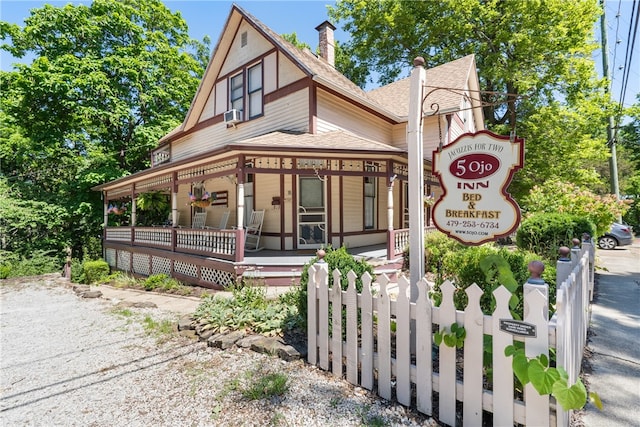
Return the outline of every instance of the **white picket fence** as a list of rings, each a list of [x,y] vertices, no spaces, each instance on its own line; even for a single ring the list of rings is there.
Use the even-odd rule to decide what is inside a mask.
[[[394,398],[403,405],[414,406],[424,414],[433,415],[433,401],[437,396],[439,421],[452,426],[460,424],[456,408],[457,401],[462,403],[462,423],[466,426],[482,426],[485,413],[491,413],[494,427],[518,424],[530,426],[567,426],[570,414],[555,410],[555,402],[547,395],[541,396],[529,385],[525,386],[524,395],[516,396],[511,357],[505,356],[504,349],[516,340],[524,341],[526,356],[549,355],[549,349],[557,345],[558,365],[568,367],[574,381],[579,373],[588,320],[588,306],[589,268],[594,269],[589,250],[583,250],[578,261],[574,261],[568,278],[558,281],[558,308],[552,319],[548,320],[547,286],[524,284],[525,323],[536,332],[534,337],[524,338],[499,326],[512,319],[509,307],[510,292],[502,286],[495,290],[496,308],[492,316],[483,315],[480,306],[481,289],[475,284],[465,290],[469,301],[464,311],[455,310],[454,303],[455,286],[447,281],[442,286],[442,303],[436,308],[429,297],[429,285],[425,280],[419,281],[417,298],[409,298],[409,280],[403,276],[398,279],[395,299],[388,290],[395,285],[383,274],[375,285],[371,276],[366,273],[362,278],[364,286],[361,295],[356,292],[356,273],[348,273],[348,289],[341,291],[339,271],[333,271],[331,287],[327,264],[319,262],[310,267],[308,290],[308,361],[354,384],[375,392],[383,398],[390,400]],[[454,323],[465,327],[466,335],[461,353],[443,343],[438,347],[438,358],[433,357],[433,334],[443,328],[449,328]],[[486,386],[483,367],[483,343],[485,334],[492,337],[493,377],[490,391]],[[343,309],[346,313],[346,321],[343,326]]]

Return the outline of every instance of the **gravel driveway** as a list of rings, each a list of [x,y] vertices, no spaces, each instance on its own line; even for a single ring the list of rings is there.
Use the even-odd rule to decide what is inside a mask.
[[[265,426],[436,425],[434,421],[394,404],[390,404],[300,361],[288,362],[247,350],[221,350],[208,347],[203,343],[175,335],[168,337],[150,333],[145,325],[157,325],[167,320],[176,321],[176,315],[156,309],[121,309],[104,299],[80,299],[69,287],[52,277],[21,281],[1,281],[0,288],[0,425],[7,426]],[[276,372],[287,377],[288,390],[281,396],[250,400],[242,393],[260,378]]]

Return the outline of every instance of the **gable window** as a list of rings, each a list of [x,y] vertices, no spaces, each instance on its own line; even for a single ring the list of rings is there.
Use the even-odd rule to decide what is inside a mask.
[[[262,68],[262,64],[260,63],[248,69],[248,89],[249,119],[259,116],[263,114],[263,87]]]
[[[249,120],[263,115],[263,86],[262,63],[259,63],[251,67],[230,78],[230,108],[240,111],[240,117],[244,120]],[[245,110],[245,103],[247,107]]]
[[[242,72],[230,79],[230,98],[231,108],[239,111],[242,118],[244,109],[244,76]]]

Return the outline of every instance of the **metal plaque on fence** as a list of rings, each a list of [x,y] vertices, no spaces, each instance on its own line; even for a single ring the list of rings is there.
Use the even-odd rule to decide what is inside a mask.
[[[520,321],[508,319],[500,319],[499,323],[499,327],[501,331],[506,332],[510,334],[515,335],[526,337],[536,337],[537,335],[536,327],[535,325]]]

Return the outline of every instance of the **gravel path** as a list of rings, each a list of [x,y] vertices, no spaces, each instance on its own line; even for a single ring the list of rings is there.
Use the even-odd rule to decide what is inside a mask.
[[[52,279],[0,283],[0,290],[0,426],[268,426],[437,425],[434,421],[402,407],[376,398],[369,393],[299,361],[289,362],[247,350],[219,350],[180,336],[150,333],[144,325],[158,325],[165,321],[177,321],[176,315],[156,309],[120,309],[103,299],[80,299],[66,286]],[[275,373],[287,376],[288,390],[283,395],[254,400],[245,397],[242,393],[266,375]]]

